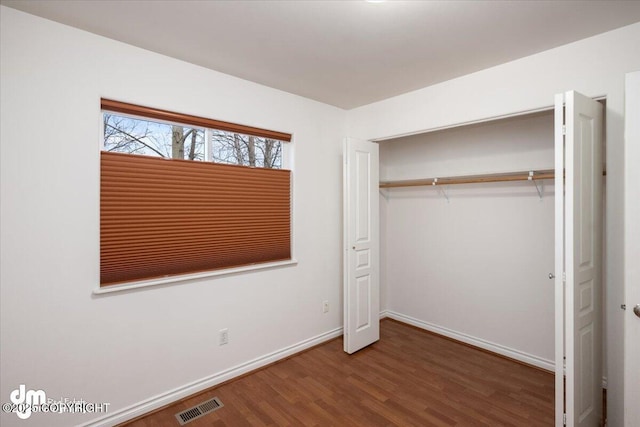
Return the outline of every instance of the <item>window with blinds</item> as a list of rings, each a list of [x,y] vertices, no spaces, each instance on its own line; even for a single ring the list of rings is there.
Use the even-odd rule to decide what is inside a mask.
[[[287,260],[291,260],[291,171],[282,168],[282,144],[291,140],[291,135],[102,99],[104,141],[101,158],[100,221],[100,285],[106,286],[185,274]]]

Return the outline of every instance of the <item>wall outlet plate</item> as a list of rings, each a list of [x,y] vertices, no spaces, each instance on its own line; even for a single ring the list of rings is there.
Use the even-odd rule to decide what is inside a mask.
[[[228,332],[228,328],[224,328],[219,330],[219,345],[223,345],[228,344],[229,340]]]

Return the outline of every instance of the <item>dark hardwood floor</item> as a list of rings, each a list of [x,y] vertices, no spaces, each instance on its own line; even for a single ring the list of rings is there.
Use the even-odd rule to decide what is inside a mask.
[[[552,374],[444,338],[392,320],[381,321],[381,340],[351,356],[342,351],[342,339],[336,339],[247,375],[181,401],[124,425],[132,427],[177,426],[175,414],[217,396],[225,407],[188,423],[188,427],[207,426],[474,426],[552,426],[554,413],[554,378]]]

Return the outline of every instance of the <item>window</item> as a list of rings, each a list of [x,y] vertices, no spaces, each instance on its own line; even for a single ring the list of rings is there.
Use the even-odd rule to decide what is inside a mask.
[[[104,141],[103,151],[147,155],[157,157],[201,161],[278,169],[282,167],[282,142],[276,139],[206,128],[197,128],[171,123],[167,123],[116,114],[105,110],[103,116]]]
[[[291,259],[291,172],[283,167],[283,144],[291,140],[292,135],[102,99],[104,137],[101,157],[100,256],[101,287],[124,283]]]
[[[164,158],[170,158],[205,161],[204,148],[205,130],[200,129],[124,116],[106,111],[103,114],[103,124],[104,134],[103,151],[145,155]]]

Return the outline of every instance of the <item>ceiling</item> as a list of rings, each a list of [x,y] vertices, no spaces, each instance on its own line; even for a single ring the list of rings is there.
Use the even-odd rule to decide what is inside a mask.
[[[640,21],[640,1],[393,1],[379,2],[357,1],[281,1],[63,0],[0,0],[1,4],[198,65],[346,109],[350,109],[464,75]]]

